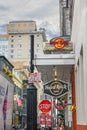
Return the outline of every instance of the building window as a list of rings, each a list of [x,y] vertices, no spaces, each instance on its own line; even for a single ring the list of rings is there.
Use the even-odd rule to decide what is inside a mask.
[[[20,32],[20,29],[18,29],[18,32]]]
[[[11,44],[11,48],[14,48],[14,46],[15,45]]]
[[[18,44],[18,47],[19,49],[22,48],[22,44]]]
[[[12,34],[14,31],[14,29],[11,29]]]
[[[17,25],[20,27],[20,24]]]
[[[41,38],[39,36],[36,40],[37,43],[41,43]]]
[[[40,53],[42,51],[39,49],[37,49],[37,53]]]
[[[40,47],[39,43],[38,45],[37,43],[37,47]]]
[[[14,50],[11,50],[11,53],[14,53]]]
[[[18,49],[17,53],[18,51],[18,54],[20,54],[22,53],[22,50]]]
[[[23,32],[26,32],[26,29],[24,28]]]
[[[23,24],[23,26],[26,26],[26,24]]]
[[[20,54],[19,53],[18,58],[21,58],[23,56]]]
[[[14,39],[11,39],[11,42],[14,42]]]
[[[15,57],[12,55],[9,57],[12,59]]]
[[[13,27],[16,25],[12,23],[11,22],[10,26]]]
[[[15,37],[13,35],[10,37]]]
[[[39,37],[39,35],[36,36]]]

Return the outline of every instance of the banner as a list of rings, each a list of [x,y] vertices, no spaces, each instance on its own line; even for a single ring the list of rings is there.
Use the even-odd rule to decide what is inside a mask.
[[[14,89],[13,84],[1,75],[0,76],[0,130],[11,130],[12,126],[12,120],[13,106],[13,91]]]

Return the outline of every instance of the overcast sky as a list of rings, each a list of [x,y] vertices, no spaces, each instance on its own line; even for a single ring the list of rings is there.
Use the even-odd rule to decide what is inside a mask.
[[[2,30],[2,27],[4,27],[4,25],[9,23],[9,21],[18,20],[32,20],[36,21],[36,23],[38,27],[43,25],[45,26],[49,26],[48,29],[50,28],[52,30],[56,33],[60,32],[59,31],[59,13],[58,0],[0,0],[0,32],[5,30]]]

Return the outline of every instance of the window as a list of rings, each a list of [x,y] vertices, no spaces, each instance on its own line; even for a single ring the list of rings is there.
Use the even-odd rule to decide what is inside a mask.
[[[14,53],[14,50],[11,50],[11,53]]]
[[[39,35],[36,36],[39,37]]]
[[[11,48],[14,48],[14,46],[15,45],[11,44]]]
[[[18,32],[20,32],[20,29],[18,29]]]
[[[20,24],[17,25],[20,27]]]
[[[26,26],[26,24],[23,24],[23,26]]]
[[[12,34],[14,31],[14,29],[11,29]]]
[[[22,52],[22,50],[18,49],[18,54],[21,54]]]
[[[39,43],[38,45],[37,43],[37,47],[40,47]]]
[[[40,53],[42,51],[39,49],[37,49],[37,53]]]
[[[18,58],[21,58],[21,55],[18,55]]]
[[[36,39],[36,42],[38,43],[42,42],[41,41],[40,37]]]
[[[18,48],[22,48],[22,44],[18,44]]]
[[[13,35],[10,37],[15,37]]]
[[[16,25],[12,23],[11,22],[10,26],[13,27]]]
[[[11,39],[11,42],[14,42],[14,39]]]
[[[10,58],[14,58],[13,54],[12,56],[11,54]]]
[[[23,32],[26,32],[26,29],[24,27]]]

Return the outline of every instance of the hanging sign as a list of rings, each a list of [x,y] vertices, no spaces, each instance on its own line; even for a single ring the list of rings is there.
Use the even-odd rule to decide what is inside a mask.
[[[68,92],[69,88],[68,90],[68,83],[61,81],[56,81],[52,80],[54,81],[49,81],[48,83],[44,84],[44,93],[48,94],[48,95],[60,97],[64,95]]]

